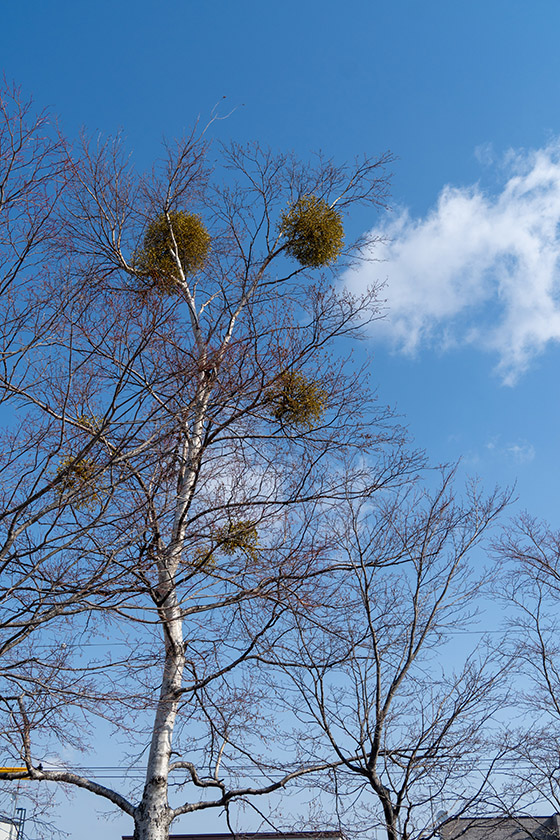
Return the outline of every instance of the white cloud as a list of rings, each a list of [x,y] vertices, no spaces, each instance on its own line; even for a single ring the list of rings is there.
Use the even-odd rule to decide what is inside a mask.
[[[495,160],[495,155],[492,143],[487,142],[479,145],[474,149],[475,158],[484,166],[491,166]]]
[[[412,218],[405,209],[393,214],[371,234],[386,237],[386,243],[375,247],[371,255],[374,261],[363,263],[345,274],[344,283],[351,291],[359,292],[371,283],[386,278],[387,317],[383,324],[375,323],[375,330],[405,353],[415,353],[424,345],[444,347],[455,344],[470,344],[498,354],[498,370],[505,383],[513,384],[535,356],[543,352],[549,342],[560,342],[560,145],[559,141],[543,149],[527,153],[509,153],[503,163],[508,176],[500,194],[487,196],[478,185],[462,188],[444,187],[434,208],[425,218]]]
[[[536,450],[532,443],[522,439],[515,442],[502,443],[500,435],[493,435],[485,445],[486,450],[493,455],[509,458],[520,464],[526,464],[532,462],[536,455]]]
[[[511,457],[518,463],[529,463],[535,459],[535,449],[532,444],[525,442],[518,443],[509,445],[506,450],[507,454]]]

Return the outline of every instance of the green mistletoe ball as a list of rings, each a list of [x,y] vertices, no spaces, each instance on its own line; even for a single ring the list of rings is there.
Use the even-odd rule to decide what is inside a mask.
[[[327,265],[335,261],[342,251],[344,240],[344,230],[340,214],[324,200],[312,195],[305,195],[296,201],[282,216],[281,231],[287,241],[286,252],[303,266],[315,268]]]
[[[171,294],[180,286],[180,272],[178,268],[176,256],[178,256],[183,273],[187,276],[195,273],[203,267],[210,250],[211,238],[199,215],[177,211],[167,214],[163,214],[149,224],[145,235],[142,249],[135,256],[133,264],[137,274],[161,292]]]

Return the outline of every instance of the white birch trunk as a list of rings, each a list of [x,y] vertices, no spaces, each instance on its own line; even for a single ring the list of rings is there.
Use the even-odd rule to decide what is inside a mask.
[[[168,840],[172,814],[168,799],[168,780],[173,740],[173,733],[182,683],[185,660],[181,606],[177,595],[176,574],[184,549],[185,527],[185,515],[195,485],[197,464],[202,446],[204,419],[210,391],[208,387],[203,386],[198,402],[196,417],[191,436],[185,428],[181,470],[171,542],[163,558],[158,560],[158,585],[157,590],[160,601],[158,608],[165,646],[165,656],[162,680],[152,732],[146,779],[142,799],[135,811],[135,823],[134,840]]]
[[[135,811],[135,825],[134,840],[168,840],[171,812],[168,801],[168,778],[174,728],[185,660],[184,651],[181,613],[172,577],[166,580],[169,574],[166,563],[161,565],[160,572],[160,580],[166,584],[161,593],[166,599],[160,610],[165,634],[165,659],[162,680],[152,734],[145,784],[142,799]]]
[[[185,660],[181,609],[176,590],[176,574],[184,549],[186,513],[194,491],[199,459],[202,453],[206,413],[213,385],[206,379],[208,355],[194,298],[183,272],[171,224],[170,230],[174,246],[172,250],[177,266],[181,285],[186,295],[194,340],[198,351],[200,377],[192,427],[183,426],[183,440],[179,481],[172,535],[165,558],[158,562],[158,594],[165,599],[158,609],[164,634],[165,648],[165,664],[152,735],[145,786],[141,802],[135,810],[135,825],[134,840],[168,840],[172,814],[168,799],[168,779],[174,728],[183,675]],[[242,298],[230,320],[216,360],[218,366],[230,342],[237,318],[249,298],[246,293]],[[270,261],[270,256],[251,285],[251,294]]]

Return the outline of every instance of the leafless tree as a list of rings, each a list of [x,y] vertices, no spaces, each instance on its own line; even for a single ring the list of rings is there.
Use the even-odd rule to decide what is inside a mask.
[[[305,611],[312,593],[322,593],[339,561],[332,534],[339,504],[404,482],[416,473],[421,459],[405,451],[403,433],[371,394],[362,370],[345,361],[339,352],[378,311],[376,288],[359,301],[332,286],[332,268],[359,256],[361,243],[343,245],[342,217],[354,204],[385,205],[389,155],[341,168],[321,158],[306,164],[253,146],[224,149],[218,166],[210,167],[204,130],[170,147],[150,174],[136,173],[117,139],[60,147],[64,178],[60,197],[58,169],[44,179],[56,228],[40,247],[41,265],[14,272],[16,248],[9,231],[3,244],[15,316],[6,350],[2,386],[11,426],[3,438],[3,515],[8,581],[3,623],[18,650],[3,693],[5,743],[26,769],[5,778],[66,783],[95,793],[133,817],[136,840],[164,840],[175,817],[275,791],[310,765],[285,768],[286,757],[266,749],[269,652],[293,626],[292,616]],[[113,719],[146,759],[146,775],[140,791],[114,790],[67,767],[54,769],[42,761],[63,737],[79,746],[97,713]],[[88,660],[83,641],[102,635],[126,644],[127,654],[119,660],[109,643],[105,659]],[[40,654],[28,631],[44,624],[48,656]],[[51,645],[66,626],[76,643],[62,648]]]
[[[4,83],[0,90],[0,399],[2,418],[0,436],[0,698],[3,735],[10,765],[21,766],[22,698],[51,695],[48,710],[35,732],[62,732],[69,743],[80,743],[80,727],[64,703],[69,691],[86,687],[70,664],[76,643],[87,636],[88,621],[77,618],[119,599],[118,581],[123,575],[107,552],[95,552],[90,539],[84,553],[82,510],[89,505],[76,478],[76,467],[98,451],[103,419],[98,417],[94,425],[75,411],[86,381],[73,361],[73,342],[61,333],[61,325],[83,309],[78,290],[62,280],[67,271],[62,201],[72,170],[67,145],[47,112],[38,113],[32,102],[22,99],[19,89]],[[88,525],[92,534],[103,518],[101,507],[88,509]],[[51,799],[42,795],[36,799],[35,817]]]
[[[502,802],[509,811],[525,811],[532,805],[547,802],[557,813],[560,809],[560,657],[558,609],[560,597],[560,534],[548,525],[527,514],[523,514],[505,530],[496,545],[497,554],[504,564],[506,582],[505,595],[509,610],[509,628],[503,643],[514,657],[517,714],[510,728],[509,739],[513,746],[509,775],[510,779],[502,793]]]
[[[461,503],[455,496],[451,472],[445,472],[439,490],[374,496],[369,502],[350,500],[342,510],[337,538],[347,571],[339,570],[336,603],[314,606],[305,617],[298,616],[299,645],[283,650],[285,675],[292,681],[295,693],[288,696],[303,725],[297,741],[309,760],[329,754],[334,765],[329,793],[338,799],[341,827],[369,832],[376,826],[391,840],[435,837],[445,822],[463,812],[478,809],[487,794],[494,764],[503,751],[491,747],[492,719],[505,700],[505,662],[481,645],[463,650],[456,632],[471,628],[484,576],[474,575],[469,555],[507,502],[507,495],[495,494],[486,499],[473,487]]]

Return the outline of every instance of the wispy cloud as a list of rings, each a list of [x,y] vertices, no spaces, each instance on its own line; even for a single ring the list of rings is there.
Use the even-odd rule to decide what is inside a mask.
[[[498,355],[497,368],[505,383],[511,384],[549,344],[560,340],[560,140],[538,151],[509,153],[503,162],[504,186],[497,195],[486,195],[477,184],[466,188],[444,187],[433,210],[423,218],[412,218],[405,209],[392,214],[372,233],[387,238],[371,255],[375,261],[363,263],[345,274],[344,282],[351,290],[359,291],[371,283],[386,278],[387,319],[374,328],[404,353],[415,353],[424,345],[443,347],[459,344],[472,344]]]
[[[511,457],[518,463],[529,463],[535,459],[535,449],[533,445],[529,443],[523,442],[521,443],[512,444],[506,449],[507,454]]]
[[[536,450],[532,443],[525,440],[519,440],[515,442],[503,443],[499,435],[495,435],[485,445],[486,450],[491,453],[500,457],[505,457],[514,461],[518,464],[527,464],[532,462],[536,455]]]

